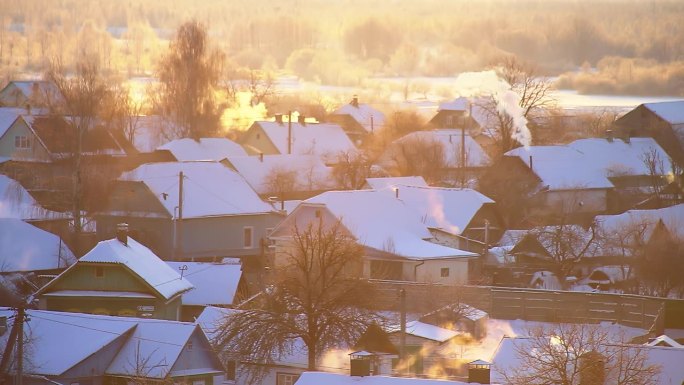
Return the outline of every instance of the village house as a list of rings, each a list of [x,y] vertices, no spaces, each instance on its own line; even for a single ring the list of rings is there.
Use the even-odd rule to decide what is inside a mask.
[[[308,364],[305,344],[300,338],[294,341],[292,349],[286,354],[275,358],[273,362],[266,364],[261,363],[245,362],[233,359],[234,352],[224,351],[219,352],[225,360],[227,379],[238,385],[248,385],[249,376],[247,371],[251,365],[258,365],[264,372],[259,384],[266,385],[293,385],[302,373],[306,371]],[[211,341],[215,341],[219,337],[221,325],[225,317],[240,310],[213,307],[207,307],[195,321],[204,331]],[[325,352],[325,356],[336,362],[348,359],[347,350],[333,350]],[[344,371],[345,367],[332,367],[327,370],[336,371]]]
[[[33,80],[21,81],[15,80],[9,82],[0,92],[0,107],[16,107],[21,108],[44,107],[48,107],[61,99],[61,95],[53,83],[41,80]]]
[[[164,260],[184,260],[195,259],[212,260],[225,257],[239,257],[248,259],[263,256],[267,233],[283,218],[273,207],[261,200],[241,175],[218,162],[174,162],[145,164],[122,175],[113,185],[106,208],[97,215],[97,231],[99,240],[113,236],[117,223],[127,222],[134,237],[149,247]]]
[[[127,226],[123,223],[119,228],[116,238],[99,242],[94,248],[54,279],[37,291],[36,295],[41,309],[94,314],[179,320],[181,315],[182,294],[194,288],[192,284],[171,267],[165,263],[149,249],[129,236]]]
[[[339,153],[347,153],[356,151],[354,144],[339,125],[326,123],[306,123],[301,115],[299,121],[285,122],[282,115],[276,115],[275,121],[256,121],[238,141],[250,155],[294,154],[305,155],[316,155],[323,158],[326,163],[334,163]]]
[[[494,201],[475,190],[466,188],[454,188],[426,187],[406,185],[397,185],[393,187],[379,190],[396,197],[417,214],[429,228],[436,242],[448,246],[479,253],[483,253],[487,245],[497,240],[503,232],[503,220],[499,215]]]
[[[359,103],[358,97],[354,96],[350,102],[339,107],[328,116],[329,121],[340,125],[354,143],[361,143],[366,137],[382,130],[385,124],[385,115],[380,111],[367,104]]]
[[[624,355],[622,359],[626,361],[638,354],[644,357],[644,365],[658,365],[659,371],[654,378],[648,378],[656,384],[681,384],[684,380],[684,368],[681,364],[684,360],[684,348],[655,346],[632,344],[624,344],[620,354]],[[531,351],[536,343],[531,338],[523,336],[515,337],[506,336],[500,342],[492,358],[492,366],[491,377],[492,383],[508,383],[505,375],[510,374],[515,370],[530,371],[530,367],[524,364],[518,353],[522,351]],[[615,383],[615,373],[605,373],[605,367],[600,375],[605,377],[606,383]],[[580,383],[589,380],[579,373]],[[570,358],[568,365],[571,365],[574,358]],[[621,358],[614,357],[612,363]],[[578,342],[570,342],[570,344],[578,344]],[[559,355],[563,351],[559,350]]]
[[[427,131],[416,131],[408,134],[392,142],[381,157],[381,165],[389,170],[396,170],[395,173],[400,172],[402,162],[418,157],[425,156],[416,152],[426,150],[421,146],[414,146],[415,142],[431,146],[435,146],[442,151],[443,161],[441,165],[433,165],[437,167],[443,167],[438,172],[442,182],[451,185],[457,185],[462,187],[472,185],[472,181],[484,172],[485,168],[489,166],[490,159],[479,144],[467,133],[460,129],[438,129]]]
[[[72,384],[107,385],[124,385],[132,383],[190,383],[196,385],[221,385],[224,379],[224,369],[200,327],[194,324],[165,320],[156,320],[34,310],[27,310],[23,330],[27,340],[24,351],[22,384],[31,385]],[[10,350],[11,357],[2,357],[4,363],[7,358],[9,378],[2,378],[10,383],[18,372],[16,355]],[[14,311],[0,307],[0,319],[5,321],[9,330],[17,325]],[[8,339],[14,334],[8,331],[0,334],[0,347],[16,345]],[[3,349],[0,354],[7,354],[7,350]]]
[[[483,133],[491,126],[492,122],[486,110],[481,105],[486,101],[479,99],[471,99],[464,97],[460,97],[451,101],[440,103],[438,107],[437,112],[430,120],[428,124],[437,129],[460,129],[465,128],[468,135],[477,136]]]
[[[543,223],[544,218],[563,216],[578,220],[590,218],[595,215],[623,210],[648,196],[665,181],[664,176],[671,171],[669,164],[665,163],[661,171],[656,169],[654,176],[644,160],[650,153],[665,160],[667,155],[652,138],[633,138],[628,142],[610,137],[605,139],[594,138],[577,140],[567,145],[522,147],[509,151],[491,167],[480,183],[483,191],[498,201],[508,201],[513,212],[514,222]]]
[[[680,165],[684,164],[684,100],[675,101],[648,103],[641,104],[615,121],[616,135],[623,137],[649,137],[654,139],[667,153],[672,158]]]
[[[383,191],[367,190],[356,191],[335,191],[327,192],[304,201],[280,224],[276,227],[270,237],[274,242],[275,264],[276,268],[285,262],[289,241],[295,226],[302,229],[314,221],[319,222],[324,228],[340,223],[344,231],[351,236],[365,249],[362,271],[365,278],[453,284],[463,284],[475,279],[478,271],[479,254],[441,245],[435,242],[434,237],[419,215],[398,197]]]
[[[230,307],[235,305],[248,296],[250,292],[247,281],[242,271],[242,267],[238,259],[228,259],[219,263],[196,262],[166,262],[173,270],[178,272],[193,285],[195,288],[182,294],[182,304],[180,321],[194,321],[207,306]]]

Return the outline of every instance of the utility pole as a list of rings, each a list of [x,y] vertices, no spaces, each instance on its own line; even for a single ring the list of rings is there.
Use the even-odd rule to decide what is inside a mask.
[[[23,375],[23,352],[24,348],[23,325],[25,318],[25,309],[23,303],[17,310],[14,316],[14,320],[11,332],[7,339],[7,343],[4,349],[2,357],[0,361],[0,382],[3,382],[8,375],[12,352],[16,343],[17,347],[17,354],[16,358],[17,362],[17,370],[16,385],[22,385]]]
[[[18,385],[22,385],[23,379],[23,371],[24,341],[23,324],[25,320],[25,309],[23,305],[18,308],[17,317],[15,321],[18,325],[17,340],[17,378],[15,384]]]
[[[404,370],[407,374],[409,370],[407,365],[406,356],[406,293],[404,288],[402,288],[399,293],[400,295],[400,365],[404,366]]]
[[[292,153],[292,121],[291,123],[292,117],[292,110],[288,111],[288,122],[287,149],[287,153],[288,155]]]
[[[179,171],[179,185],[178,208],[178,217],[176,218],[177,234],[176,258],[183,256],[183,227],[182,223],[183,215],[183,191],[184,175],[183,171]]]

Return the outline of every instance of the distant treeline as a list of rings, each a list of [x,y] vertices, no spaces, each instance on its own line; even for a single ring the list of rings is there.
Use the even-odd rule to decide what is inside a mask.
[[[193,17],[208,26],[212,42],[226,52],[232,67],[287,71],[307,80],[339,85],[357,85],[370,75],[397,76],[451,76],[460,72],[483,69],[503,55],[512,55],[537,65],[541,71],[550,75],[589,69],[563,78],[563,84],[588,92],[632,92],[664,94],[684,94],[681,78],[684,56],[684,7],[683,1],[602,0],[594,1],[557,0],[491,1],[445,0],[281,0],[204,0],[130,0],[126,1],[82,0],[45,1],[41,0],[0,0],[0,62],[4,77],[27,71],[41,72],[47,60],[57,58],[67,66],[85,55],[96,55],[104,68],[135,75],[150,73],[179,24]],[[614,77],[616,62],[621,69],[630,62],[631,75]]]

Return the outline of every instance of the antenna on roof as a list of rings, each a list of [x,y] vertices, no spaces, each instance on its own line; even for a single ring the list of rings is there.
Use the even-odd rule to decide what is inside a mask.
[[[181,279],[183,279],[184,272],[188,270],[188,266],[184,264],[184,265],[178,267],[178,268],[180,271],[181,275]]]

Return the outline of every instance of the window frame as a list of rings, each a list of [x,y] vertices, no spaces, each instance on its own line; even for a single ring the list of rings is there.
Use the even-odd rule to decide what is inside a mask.
[[[448,267],[444,267],[440,268],[440,277],[442,278],[446,278],[450,277],[450,268]]]

